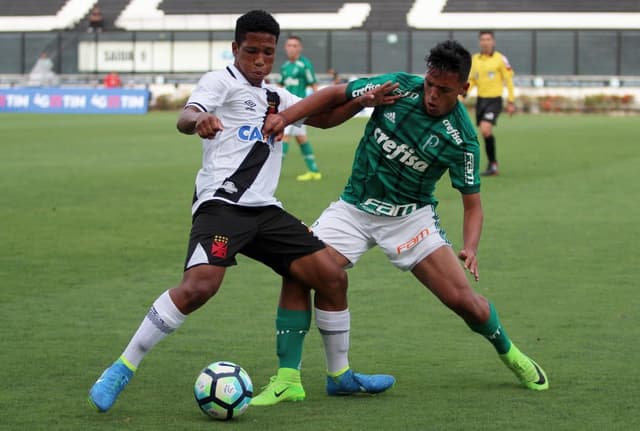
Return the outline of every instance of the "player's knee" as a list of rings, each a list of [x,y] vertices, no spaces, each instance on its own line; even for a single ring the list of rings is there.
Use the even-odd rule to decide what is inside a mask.
[[[184,307],[190,310],[193,310],[199,307],[208,301],[211,297],[215,295],[221,285],[214,280],[202,278],[190,278],[185,280],[184,280],[178,288]]]
[[[465,320],[476,320],[478,312],[478,302],[475,296],[476,296],[471,289],[455,289],[450,292],[442,299],[445,305]]]
[[[338,294],[345,294],[348,286],[348,280],[346,271],[337,265],[332,272],[329,278],[328,285],[329,290]]]
[[[480,132],[484,139],[492,135],[492,124],[487,122],[482,122],[479,128]]]
[[[318,301],[330,310],[341,310],[346,307],[346,303],[348,280],[346,272],[341,268],[336,265],[335,269],[327,273],[314,288],[316,291],[316,302],[318,305]]]

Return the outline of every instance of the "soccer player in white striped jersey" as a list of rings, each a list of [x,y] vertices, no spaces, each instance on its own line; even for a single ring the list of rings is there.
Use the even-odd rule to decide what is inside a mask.
[[[298,219],[286,212],[274,195],[280,173],[282,154],[282,142],[263,136],[261,130],[267,115],[288,107],[300,99],[283,89],[266,85],[264,79],[272,70],[280,25],[265,11],[251,11],[238,19],[233,45],[234,64],[220,71],[207,73],[202,77],[179,118],[177,125],[180,132],[187,134],[197,133],[203,140],[202,168],[198,172],[192,209],[193,219],[183,277],[179,285],[162,293],[154,302],[124,351],[112,365],[104,371],[89,391],[89,402],[102,413],[111,408],[145,356],[157,343],[180,327],[187,315],[204,305],[219,289],[227,268],[236,264],[235,256],[240,253],[266,264],[285,279],[291,279],[316,290],[315,305],[326,312],[348,312],[346,296],[347,278],[342,268],[333,260],[324,244]],[[281,350],[282,378],[288,382],[287,390],[279,395],[282,400],[301,400],[306,396],[300,381],[299,366],[303,349],[286,348]],[[286,309],[287,304],[280,303],[286,315],[277,325],[279,346],[298,346],[287,339],[304,336],[311,323],[307,313]],[[326,128],[336,123],[334,111],[309,116],[305,123]],[[338,117],[361,110],[360,102],[355,100],[342,104]],[[388,387],[394,382],[392,376],[365,376],[379,387],[381,382]],[[370,94],[374,99],[388,90],[388,86]]]

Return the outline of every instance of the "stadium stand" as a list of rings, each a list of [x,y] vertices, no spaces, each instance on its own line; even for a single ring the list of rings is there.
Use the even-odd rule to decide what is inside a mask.
[[[132,0],[125,8],[115,24],[127,30],[233,30],[237,16],[246,11],[258,7],[268,10],[274,13],[283,29],[348,29],[361,27],[369,14],[371,7],[369,2],[325,2],[315,8],[328,8],[331,4],[334,8],[330,11],[316,12],[298,12],[304,5],[313,6],[310,2],[287,3],[262,1],[258,6],[255,2],[235,2],[232,7],[226,6],[222,8],[216,3],[200,3],[189,0],[175,4],[167,3],[163,6],[172,11],[181,11],[179,14],[166,13],[159,7],[163,0]],[[275,12],[279,10],[284,10],[285,7],[289,8],[286,13]],[[221,12],[224,10],[233,11],[228,13]],[[186,11],[198,11],[193,14]]]
[[[570,0],[497,0],[493,1],[479,0],[415,0],[407,16],[408,26],[419,29],[475,29],[479,27],[495,29],[611,29],[609,28],[636,30],[640,28],[640,2],[636,0],[606,1],[598,0],[588,0],[577,2]]]
[[[46,1],[36,0],[22,0],[18,1],[12,0],[0,0],[0,16],[37,16],[56,15],[60,9],[61,9],[68,0],[50,0]]]
[[[272,13],[327,13],[334,12],[344,5],[345,0],[327,0],[319,2],[314,2],[294,0],[264,1],[259,4],[252,0],[236,0],[232,2],[226,1],[190,0],[162,0],[157,8],[168,14],[176,15],[187,14],[240,14],[256,8],[262,8]],[[370,3],[367,1],[349,0],[350,3]]]
[[[54,62],[55,72],[62,75],[88,72],[101,73],[112,69],[141,75],[148,72],[179,74],[196,72],[215,65],[227,53],[215,43],[226,40],[240,14],[257,7],[273,12],[284,30],[299,33],[305,38],[307,52],[316,58],[321,71],[335,66],[343,73],[374,73],[388,67],[416,72],[422,69],[423,46],[448,37],[455,38],[469,46],[475,46],[479,27],[495,30],[519,75],[639,76],[640,71],[640,0],[586,0],[579,2],[571,0],[328,0],[321,2],[293,0],[233,1],[207,0],[0,0],[0,74],[27,74],[42,52],[46,52]],[[103,32],[87,34],[89,12],[96,3],[100,6],[104,20]],[[552,51],[558,57],[549,61]],[[190,63],[190,58],[201,59]]]
[[[362,27],[372,30],[399,30],[407,28],[406,16],[414,0],[376,1],[358,1],[348,0],[349,3],[362,3],[371,5],[371,11]],[[213,2],[205,0],[164,0],[159,5],[159,9],[168,15],[193,14],[203,13],[210,14],[239,14],[256,7],[255,1],[249,0],[240,0],[232,2]],[[298,0],[283,0],[275,2],[265,1],[260,6],[272,13],[294,13],[298,14],[313,13],[334,13],[345,4],[345,0],[331,0],[320,2],[302,2]]]
[[[580,1],[570,0],[464,0],[448,0],[442,12],[480,12],[484,13],[495,12],[640,12],[640,1],[636,0],[617,0],[613,1],[593,0],[582,0]]]
[[[96,1],[96,0],[54,0],[45,2],[36,0],[0,0],[0,31],[6,32],[15,31],[44,31],[70,29],[80,20],[85,16]]]
[[[403,30],[407,28],[407,14],[415,0],[397,0],[395,1],[370,1],[372,8],[367,20],[364,25],[365,29],[382,31],[387,30]]]
[[[125,7],[132,0],[99,0],[99,4],[104,20],[103,30],[107,31],[119,29],[115,24],[117,17],[121,14]],[[77,24],[76,29],[82,31],[88,28],[90,9],[82,20]]]

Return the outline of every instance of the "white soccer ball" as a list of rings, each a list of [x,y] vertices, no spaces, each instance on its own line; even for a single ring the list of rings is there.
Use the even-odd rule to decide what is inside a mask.
[[[210,417],[220,420],[228,420],[241,415],[246,411],[253,395],[253,385],[247,372],[238,365],[231,362],[221,361],[212,363],[201,371],[194,385],[194,396],[201,410]]]

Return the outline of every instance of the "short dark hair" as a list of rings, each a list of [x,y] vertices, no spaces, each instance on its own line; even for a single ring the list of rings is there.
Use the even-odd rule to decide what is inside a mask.
[[[246,33],[266,33],[274,35],[277,43],[280,33],[280,27],[278,23],[271,14],[263,10],[253,10],[248,12],[237,19],[235,30],[235,42],[241,44],[246,38]]]
[[[441,71],[457,73],[461,82],[468,79],[471,66],[471,55],[461,44],[454,40],[448,40],[438,44],[430,50],[429,54],[425,58],[427,65],[427,69],[435,69]]]
[[[296,35],[292,34],[287,37],[287,40],[292,39],[296,40],[301,43],[302,43],[302,41],[300,37]]]
[[[494,38],[494,32],[490,30],[480,30],[478,34],[479,37],[486,34],[491,35],[492,38]]]

